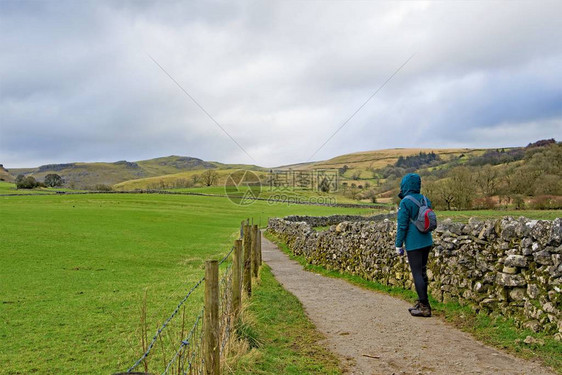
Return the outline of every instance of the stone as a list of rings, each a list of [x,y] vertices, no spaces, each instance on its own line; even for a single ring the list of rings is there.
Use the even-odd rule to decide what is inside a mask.
[[[526,299],[526,289],[524,288],[515,288],[509,291],[509,296],[511,300],[516,301],[524,301],[522,300]]]
[[[550,252],[545,249],[541,251],[537,252],[533,255],[535,262],[542,265],[552,265],[552,258]]]
[[[498,273],[496,277],[496,282],[498,285],[514,287],[521,286],[525,286],[526,282],[524,278],[519,274],[514,275],[510,274],[502,273]]]
[[[534,242],[533,243],[531,247],[532,251],[535,252],[539,250],[540,246],[538,243]]]
[[[532,255],[533,252],[532,247],[526,247],[522,248],[522,255],[526,256],[531,255]]]
[[[552,254],[551,256],[554,267],[558,267],[561,263],[562,265],[562,254]]]
[[[498,300],[493,298],[486,298],[480,302],[480,305],[483,307],[488,307],[494,305],[498,303]]]
[[[520,245],[523,248],[531,248],[533,242],[531,238],[527,237],[526,237],[522,239]]]
[[[479,281],[474,284],[474,291],[478,293],[485,293],[488,291],[489,287],[489,285],[484,284]]]
[[[561,264],[557,266],[559,267],[551,266],[549,269],[549,273],[552,277],[553,278],[558,278],[562,277],[562,264]]]
[[[535,320],[531,320],[523,324],[523,327],[531,330],[536,333],[540,331],[541,330],[541,326],[539,321]]]
[[[518,267],[522,268],[523,267],[527,267],[527,259],[525,256],[519,255],[509,255],[505,260],[504,265],[510,267]]]
[[[562,341],[562,333],[556,333],[554,336],[554,340],[558,341],[558,342]]]
[[[516,274],[518,270],[516,267],[510,267],[504,266],[502,270],[503,273],[512,274]]]
[[[557,218],[552,222],[551,226],[550,235],[550,239],[549,243],[553,245],[560,245],[562,242],[562,218]]]
[[[533,345],[544,346],[544,340],[540,339],[533,338],[532,336],[528,336],[522,341],[526,344],[529,345]]]
[[[504,241],[508,241],[511,238],[516,236],[517,224],[518,223],[514,221],[513,222],[511,217],[507,217],[503,219],[502,218],[500,227],[501,233],[501,237]]]
[[[535,299],[539,296],[539,288],[534,284],[528,284],[527,287],[527,293],[530,298]]]
[[[434,280],[434,274],[432,270],[431,269],[427,269],[427,274],[429,282],[430,281]]]
[[[531,235],[534,239],[539,241],[543,244],[545,244],[549,242],[550,238],[549,238],[551,227],[551,223],[545,220],[537,220],[535,225],[532,227],[531,231]],[[534,221],[530,221],[530,223],[532,222]]]
[[[554,305],[550,302],[545,302],[547,303],[542,304],[542,307],[545,312],[557,315],[559,312]]]

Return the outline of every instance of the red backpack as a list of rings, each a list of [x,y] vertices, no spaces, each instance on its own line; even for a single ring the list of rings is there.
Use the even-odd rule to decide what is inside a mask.
[[[426,197],[422,195],[422,202],[417,201],[416,199],[409,195],[404,198],[408,199],[416,204],[419,208],[418,214],[416,220],[410,219],[421,233],[428,233],[434,230],[437,226],[437,221],[435,212],[428,206]]]

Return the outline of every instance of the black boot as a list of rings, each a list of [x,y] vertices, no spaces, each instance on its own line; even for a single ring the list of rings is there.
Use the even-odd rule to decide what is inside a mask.
[[[431,308],[429,304],[424,303],[420,302],[418,308],[416,309],[411,310],[410,313],[412,316],[421,317],[431,317]]]
[[[415,305],[409,308],[408,307],[408,311],[411,313],[414,309],[415,310],[419,309],[420,305],[419,299],[418,301],[417,299]]]

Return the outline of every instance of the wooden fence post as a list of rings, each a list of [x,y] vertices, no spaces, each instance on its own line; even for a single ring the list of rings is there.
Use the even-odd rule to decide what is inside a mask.
[[[236,320],[240,311],[241,301],[241,293],[242,289],[241,276],[242,271],[241,267],[242,247],[242,240],[235,240],[234,250],[233,254],[232,273],[232,303],[234,320]]]
[[[243,249],[244,247],[243,257],[244,261],[243,268],[243,289],[246,293],[249,298],[252,290],[251,281],[251,255],[252,249],[251,232],[251,228],[249,224],[244,226]]]
[[[258,240],[257,238],[258,246],[258,258],[259,262],[258,263],[261,268],[262,262],[262,246],[261,241],[262,233],[260,229],[258,227]]]
[[[258,247],[258,235],[259,229],[257,224],[252,225],[252,232],[251,230],[252,236],[252,269],[253,277],[257,278],[259,273],[259,268]]]
[[[203,346],[205,365],[205,375],[220,375],[220,349],[219,345],[220,339],[219,322],[218,318],[219,302],[218,267],[218,261],[213,260],[205,262],[205,294],[204,329]]]

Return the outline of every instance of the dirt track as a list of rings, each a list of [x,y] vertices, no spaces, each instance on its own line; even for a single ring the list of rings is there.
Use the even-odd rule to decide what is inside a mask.
[[[407,302],[382,294],[356,287],[342,280],[329,278],[304,270],[297,262],[292,261],[271,242],[262,237],[263,260],[271,267],[276,279],[302,302],[308,315],[318,328],[327,338],[326,346],[342,358],[349,374],[444,374],[521,374],[538,375],[555,373],[537,363],[519,359],[478,342],[469,335],[443,323],[439,318],[414,318],[409,315]]]

